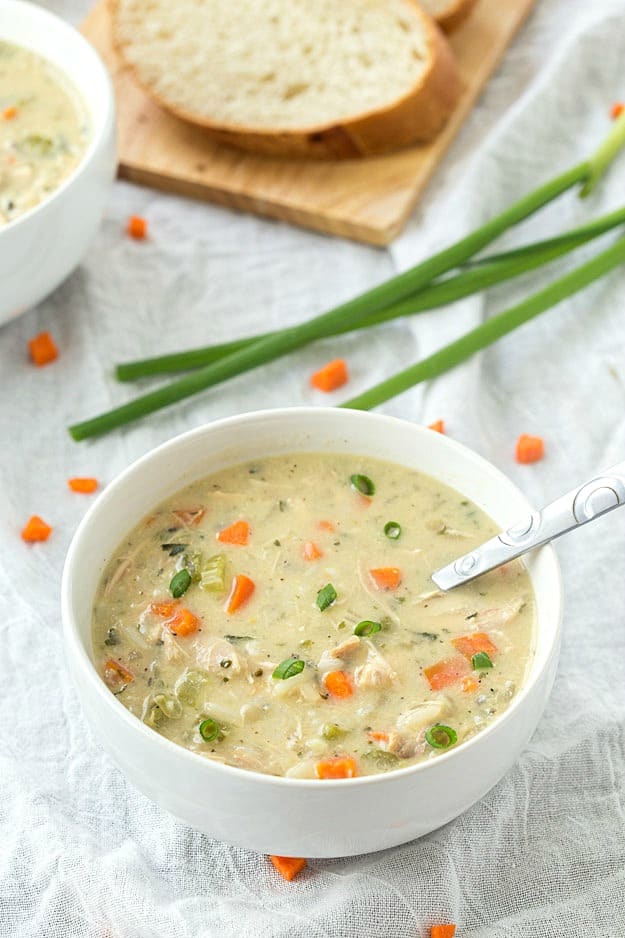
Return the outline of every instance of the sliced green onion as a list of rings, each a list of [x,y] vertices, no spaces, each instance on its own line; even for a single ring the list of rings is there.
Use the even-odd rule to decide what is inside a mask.
[[[154,704],[161,710],[165,717],[169,719],[177,719],[181,717],[182,713],[182,707],[177,699],[164,693],[159,693],[153,697]]]
[[[494,667],[492,661],[486,652],[478,652],[472,656],[472,666],[474,670],[483,670]]]
[[[332,605],[337,598],[337,593],[334,587],[330,582],[318,592],[316,601],[320,611],[323,611],[331,605]]]
[[[208,718],[199,723],[199,731],[200,735],[205,742],[212,742],[219,736],[220,728],[217,722],[213,718]]]
[[[368,620],[362,620],[354,629],[354,634],[361,637],[369,636],[382,630],[382,626],[379,622]]]
[[[402,532],[402,529],[398,522],[390,521],[385,524],[384,529],[384,533],[389,539],[393,540],[397,540],[400,536]]]
[[[286,680],[295,676],[303,671],[305,664],[303,660],[293,656],[284,660],[277,666],[273,672],[272,677],[276,679]]]
[[[170,592],[174,598],[180,598],[188,589],[192,581],[192,577],[188,570],[185,568],[177,572],[173,577],[170,583]]]
[[[457,740],[457,732],[452,728],[442,724],[435,724],[426,731],[425,737],[430,746],[437,749],[446,749],[455,744]]]
[[[350,479],[353,488],[363,495],[368,496],[372,496],[375,492],[375,486],[372,480],[367,476],[363,474],[352,474]]]

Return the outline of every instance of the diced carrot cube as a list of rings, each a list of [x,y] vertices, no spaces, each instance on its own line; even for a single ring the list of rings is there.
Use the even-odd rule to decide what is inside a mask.
[[[18,111],[17,107],[13,106],[8,106],[3,110],[2,114],[3,120],[10,120],[14,119],[17,115]]]
[[[356,777],[357,773],[357,763],[353,757],[345,756],[338,756],[322,760],[316,764],[315,768],[316,774],[319,779],[339,779]]]
[[[323,552],[313,541],[307,541],[303,546],[302,553],[305,560],[310,561],[316,560],[323,556]]]
[[[310,384],[315,388],[324,392],[330,392],[335,390],[347,383],[348,379],[348,372],[346,362],[342,359],[337,359],[330,362],[314,373],[310,379]]]
[[[401,583],[402,578],[401,569],[393,567],[386,568],[376,568],[369,571],[377,589],[394,590],[398,588]]]
[[[611,116],[614,121],[621,116],[625,110],[625,104],[621,102],[615,102],[611,108]]]
[[[497,647],[485,633],[481,632],[475,632],[452,640],[451,643],[459,652],[469,659],[474,655],[483,652],[487,654],[492,658],[498,651]]]
[[[461,681],[469,672],[469,666],[466,660],[463,656],[458,656],[453,658],[442,660],[424,669],[424,674],[429,683],[432,690],[437,691],[457,683]]]
[[[255,589],[255,584],[250,578],[243,574],[239,574],[234,577],[231,592],[227,601],[226,608],[228,613],[233,613],[246,603],[252,595]]]
[[[37,542],[46,541],[49,537],[53,529],[39,516],[33,515],[29,519],[25,526],[22,530],[21,535],[22,539],[27,542]]]
[[[443,420],[440,419],[428,425],[428,428],[438,433],[445,434],[445,425]]]
[[[247,521],[240,520],[217,532],[217,538],[220,542],[230,544],[243,546],[247,545],[250,533],[250,526]]]
[[[516,458],[518,462],[524,464],[533,463],[542,459],[544,455],[544,442],[542,438],[523,434],[517,439],[516,450]]]
[[[91,494],[98,488],[98,482],[95,478],[83,477],[75,477],[68,480],[69,487],[73,492],[85,494]]]
[[[156,615],[165,619],[165,625],[174,635],[185,637],[194,633],[199,628],[200,620],[186,608],[175,602],[165,601],[158,601],[151,604],[151,611]]]
[[[327,689],[332,696],[339,698],[346,698],[351,697],[354,691],[352,682],[348,673],[344,671],[336,671],[328,673],[325,677],[324,682]]]
[[[28,341],[28,346],[31,359],[36,366],[42,367],[58,358],[58,349],[51,335],[48,331],[43,331]]]
[[[302,858],[295,858],[270,855],[269,858],[275,868],[285,880],[290,881],[307,865],[306,860]]]
[[[440,925],[433,925],[430,929],[430,938],[454,938],[456,930],[456,924],[442,924]]]
[[[320,520],[316,526],[321,530],[329,532],[333,532],[336,530],[335,526],[331,521],[325,520]]]
[[[200,620],[185,607],[178,607],[171,618],[166,621],[167,628],[176,636],[186,637],[196,632],[200,624]]]
[[[138,240],[142,240],[146,238],[148,229],[147,222],[145,219],[139,216],[133,215],[128,219],[127,226],[127,232],[130,237]]]

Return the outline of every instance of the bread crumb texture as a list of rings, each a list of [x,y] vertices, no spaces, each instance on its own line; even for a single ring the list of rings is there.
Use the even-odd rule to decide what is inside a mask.
[[[115,40],[141,83],[165,104],[213,124],[279,132],[335,123],[355,115],[386,107],[410,92],[429,65],[428,39],[420,13],[410,0],[236,0],[235,4],[217,0],[115,0]]]

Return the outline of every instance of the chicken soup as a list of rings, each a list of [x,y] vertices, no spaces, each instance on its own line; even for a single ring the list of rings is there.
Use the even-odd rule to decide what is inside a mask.
[[[85,152],[89,136],[89,124],[85,107],[78,93],[53,65],[27,49],[0,40],[0,226],[11,221],[39,203],[55,190],[76,167]]]
[[[98,670],[119,701],[154,731],[207,758],[254,771],[295,778],[346,778],[384,772],[432,759],[480,731],[505,709],[523,682],[533,655],[535,607],[529,575],[518,560],[446,595],[433,587],[431,572],[495,534],[496,525],[466,497],[431,478],[398,465],[363,457],[304,453],[236,466],[198,481],[160,505],[133,530],[108,563],[96,593],[93,620],[93,650]]]

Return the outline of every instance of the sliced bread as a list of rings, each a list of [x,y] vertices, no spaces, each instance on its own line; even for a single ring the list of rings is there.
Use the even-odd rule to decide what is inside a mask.
[[[458,98],[461,84],[451,50],[433,21],[414,0],[198,0],[112,0],[114,44],[140,84],[165,108],[202,127],[220,141],[265,153],[327,158],[352,157],[379,153],[434,136],[446,122]]]
[[[437,22],[442,29],[447,32],[451,32],[461,25],[471,12],[477,1],[478,0],[420,0],[423,6]]]

